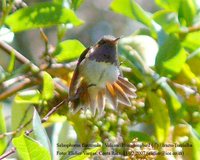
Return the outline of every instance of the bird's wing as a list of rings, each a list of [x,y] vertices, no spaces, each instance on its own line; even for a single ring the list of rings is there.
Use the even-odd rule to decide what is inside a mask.
[[[69,99],[70,99],[75,95],[80,84],[80,81],[81,77],[79,75],[79,67],[80,63],[84,60],[86,56],[89,52],[89,50],[92,48],[88,47],[90,48],[85,49],[80,56],[77,63],[75,70],[73,74],[73,77],[72,77],[69,89]]]

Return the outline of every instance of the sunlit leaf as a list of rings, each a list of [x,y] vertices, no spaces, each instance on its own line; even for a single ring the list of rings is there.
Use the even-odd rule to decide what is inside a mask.
[[[80,19],[78,19],[74,12],[71,10],[63,7],[57,3],[45,2],[47,3],[39,3],[34,6],[23,8],[15,12],[6,18],[6,24],[15,32],[37,28],[43,27],[42,28],[64,23],[64,24],[69,23],[70,23],[75,26],[77,26],[83,23]]]
[[[179,20],[181,23],[182,24],[187,26],[191,26],[193,23],[193,19],[197,11],[196,5],[194,1],[192,0],[180,0],[179,12],[178,13]]]
[[[54,53],[55,57],[56,58],[58,62],[68,61],[78,58],[82,52],[83,52],[85,48],[83,44],[77,40],[68,40],[64,41],[58,44]]]
[[[11,127],[13,131],[14,131],[19,128],[19,127],[24,125],[29,122],[29,126],[28,124],[24,129],[30,129],[31,125],[32,126],[30,122],[31,122],[33,114],[33,107],[29,106],[30,105],[26,103],[24,104],[25,103],[20,104],[22,103],[17,103],[14,101],[12,105],[12,109],[11,114],[12,112],[11,119]]]
[[[36,138],[36,140],[42,144],[42,146],[43,146],[49,151],[51,151],[51,147],[49,139],[47,134],[43,126],[42,125],[40,117],[38,114],[37,110],[35,109],[34,108],[33,123],[32,121],[33,125],[33,128],[34,134]]]
[[[15,62],[15,55],[12,51],[11,54],[11,56],[8,68],[8,72],[12,72],[14,68]]]
[[[134,19],[142,23],[147,26],[151,27],[152,25],[151,19],[149,17],[145,11],[134,1],[136,0],[113,0],[111,4],[110,5],[111,9],[115,12],[126,16],[132,19]]]
[[[164,10],[163,10],[156,12],[153,16],[153,18],[157,23],[161,25],[164,30],[168,33],[171,33],[176,32],[180,30],[180,25],[178,19],[178,15],[176,13]]]
[[[134,76],[135,76],[142,81],[144,80],[144,76],[143,75],[144,69],[141,65],[134,57],[134,56],[131,51],[132,51],[132,49],[132,48],[125,46],[127,45],[121,45],[120,43],[119,47],[119,51],[124,59],[123,61],[125,61],[125,60],[130,64],[133,74],[134,72]],[[136,52],[134,49],[133,51]]]
[[[127,45],[131,47],[138,52],[144,61],[148,66],[154,66],[155,62],[155,58],[157,54],[158,50],[158,45],[157,43],[152,37],[144,35],[131,35],[133,36],[124,37],[120,42],[121,45]]]
[[[32,104],[30,103],[34,104],[40,104],[41,102],[41,95],[39,91],[37,90],[27,90],[25,91],[20,92],[16,95],[15,100],[15,102],[20,103]]]
[[[150,103],[151,107],[153,111],[153,117],[156,131],[156,135],[159,142],[162,143],[167,139],[169,133],[170,121],[169,115],[167,107],[161,98],[153,92],[152,91],[148,91],[147,96]]]
[[[161,7],[165,9],[174,11],[178,11],[179,5],[181,0],[155,0],[156,3]]]
[[[77,10],[81,5],[84,1],[85,0],[72,0],[71,3],[71,8],[74,8],[72,9]]]
[[[113,0],[111,4],[110,5],[111,10],[112,10],[117,13],[121,14],[142,23],[143,24],[148,27],[148,28],[151,32],[151,34],[154,38],[156,37],[160,37],[160,36],[162,29],[152,18],[149,13],[145,12],[135,1],[136,0]]]
[[[191,125],[187,124],[189,128],[191,137],[189,138],[191,138],[192,146],[192,153],[193,151],[192,157],[194,160],[198,160],[200,156],[200,149],[199,151],[200,145],[200,136],[196,131]]]
[[[45,100],[49,100],[53,98],[54,94],[54,83],[52,78],[51,75],[46,72],[44,72],[43,75],[43,85],[42,98]]]
[[[40,160],[38,159],[45,160],[51,160],[50,154],[49,153],[47,149],[41,146],[38,142],[27,136],[23,135],[22,135],[19,137],[15,138],[12,140],[13,144],[16,148],[17,152],[21,158],[23,160]]]
[[[200,76],[199,67],[200,69],[200,48],[199,48],[193,52],[189,55],[187,59],[187,63],[190,67],[191,70],[195,75]]]
[[[3,107],[1,103],[0,104],[0,134],[6,133],[6,125],[4,116],[3,111]],[[2,138],[0,138],[0,155],[3,153],[6,148],[7,144],[6,146],[6,141],[7,137],[6,136]]]
[[[174,122],[181,116],[178,115],[181,115],[181,111],[182,105],[178,97],[174,91],[168,84],[166,81],[164,81],[160,83],[161,88],[165,96],[167,106],[168,106],[169,113],[171,121]]]
[[[179,40],[174,36],[169,36],[166,40],[162,46],[160,46],[156,59],[156,69],[159,74],[163,76],[171,77],[174,76],[180,72],[185,62],[187,57],[187,53],[181,45]]]
[[[200,86],[200,79],[195,74],[194,75],[195,71],[199,71],[198,68],[193,67],[192,62],[190,66],[188,64],[184,64],[184,65],[180,73],[178,74],[174,80],[177,82],[181,84],[185,84],[194,85]],[[195,72],[197,73],[198,76],[199,74],[199,72]],[[193,70],[192,72],[191,68],[192,66]],[[199,64],[196,65],[196,64],[193,65],[198,66]]]
[[[200,31],[196,32],[194,32],[188,33],[182,42],[182,45],[187,48],[193,51],[199,48],[200,44]]]

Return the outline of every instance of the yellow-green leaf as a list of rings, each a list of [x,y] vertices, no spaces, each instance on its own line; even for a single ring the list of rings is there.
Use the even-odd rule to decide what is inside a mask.
[[[39,91],[37,90],[25,90],[27,91],[22,91],[17,94],[15,98],[15,102],[19,103],[30,104],[37,104],[41,103],[41,95]]]
[[[46,3],[39,3],[33,6],[20,9],[9,16],[6,19],[5,23],[10,27],[13,32],[17,32],[31,29],[38,28],[43,27],[41,28],[53,26],[59,24],[63,24],[70,23],[75,26],[81,25],[83,23],[75,14],[72,10],[64,8],[61,4],[49,2],[44,2]]]
[[[182,0],[155,0],[155,1],[159,6],[164,8],[165,9],[174,11],[178,11],[180,2]]]
[[[151,107],[153,111],[153,116],[154,122],[156,133],[157,138],[158,142],[163,143],[167,138],[169,133],[170,121],[168,110],[166,105],[163,101],[162,98],[157,95],[153,92],[152,91],[148,91],[147,96],[150,103]]]
[[[50,155],[47,149],[41,146],[38,142],[27,136],[23,135],[22,135],[19,137],[15,138],[12,140],[13,144],[16,148],[17,152],[21,158],[21,160],[51,160],[51,159]]]
[[[185,62],[187,57],[187,53],[183,47],[181,45],[179,40],[174,36],[168,36],[164,43],[160,46],[156,59],[156,69],[159,74],[163,76],[172,77],[178,74],[181,70]]]
[[[54,83],[52,77],[46,72],[44,72],[43,75],[43,86],[42,97],[44,100],[48,100],[53,98],[54,94]]]
[[[3,107],[0,103],[0,134],[2,134],[6,132],[6,126],[5,119],[3,113]],[[2,137],[4,138],[0,138],[0,156],[6,148],[7,144],[6,146],[6,137]]]
[[[132,19],[133,19],[137,20],[145,25],[150,26],[148,27],[152,26],[152,22],[148,15],[146,13],[135,1],[136,0],[113,0],[111,4],[110,5],[111,8],[114,12],[119,13],[128,17]]]
[[[68,61],[78,58],[80,55],[85,49],[84,45],[80,42],[77,40],[68,40],[64,41],[58,44],[54,53],[55,57],[56,58],[58,62]]]

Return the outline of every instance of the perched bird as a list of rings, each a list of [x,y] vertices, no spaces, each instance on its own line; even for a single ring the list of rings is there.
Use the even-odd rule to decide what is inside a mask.
[[[115,109],[118,105],[118,102],[128,106],[132,105],[131,104],[129,98],[137,97],[135,93],[136,89],[135,86],[122,76],[120,73],[117,50],[117,43],[120,38],[116,38],[110,35],[106,35],[101,38],[95,45],[86,49],[81,55],[79,59],[72,78],[69,90],[69,95],[70,107],[76,112],[81,109],[90,109],[93,115],[95,115],[97,109],[98,114],[102,115],[104,111],[105,105],[105,101],[108,100]]]

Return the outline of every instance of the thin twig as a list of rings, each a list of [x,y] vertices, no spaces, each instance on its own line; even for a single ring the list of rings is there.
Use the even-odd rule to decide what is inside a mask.
[[[12,147],[9,151],[4,154],[0,156],[0,160],[4,160],[2,159],[6,158],[16,152],[16,148],[14,147]]]
[[[40,71],[39,67],[34,64],[28,59],[19,52],[12,47],[6,43],[2,41],[0,41],[0,48],[4,50],[8,55],[14,54],[17,60],[22,63],[25,64],[29,64],[31,68],[32,71],[38,71],[38,73],[41,78],[42,76],[42,75],[39,71]],[[24,82],[22,82],[17,85],[13,87],[8,89],[2,93],[0,95],[0,100],[3,100],[12,95],[18,91],[23,89],[27,87],[27,86],[34,85],[35,85],[35,81],[32,80],[28,78],[27,78],[22,81]]]
[[[29,86],[33,86],[33,85],[37,84],[36,81],[26,78],[27,79],[25,79],[20,83],[8,89],[2,93],[0,95],[0,100],[4,100],[8,97],[14,94],[20,90],[21,90]]]
[[[183,35],[194,32],[200,31],[200,25],[196,25],[198,26],[192,26],[185,29],[179,32],[181,33],[178,34]]]
[[[6,43],[2,41],[0,41],[0,48],[4,50],[5,52],[6,53],[10,55],[11,55],[13,52],[15,56],[18,61],[24,64],[28,64],[27,63],[31,65],[32,69],[34,69],[38,70],[39,68],[35,65],[28,59],[19,52],[12,47]]]
[[[68,101],[69,100],[65,99],[62,101],[50,110],[46,115],[41,121],[43,123],[47,121],[51,115],[57,111],[62,105],[68,102]]]
[[[0,83],[0,87],[1,91],[3,88],[7,88],[12,85],[17,83],[25,79],[26,78],[28,77],[24,75],[20,75],[22,76],[19,76],[9,79],[5,81],[1,84]]]
[[[1,134],[0,135],[0,139],[6,137],[4,136],[14,135],[18,133],[19,132],[29,124],[30,124],[32,120],[31,118],[28,122],[23,125],[22,125],[18,128],[17,129],[17,130],[9,132],[8,132]]]
[[[40,33],[42,38],[45,43],[45,46],[47,46],[49,41],[47,35],[45,34],[43,29],[41,27],[40,29]]]

